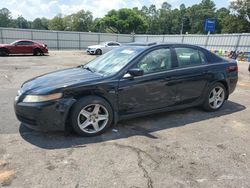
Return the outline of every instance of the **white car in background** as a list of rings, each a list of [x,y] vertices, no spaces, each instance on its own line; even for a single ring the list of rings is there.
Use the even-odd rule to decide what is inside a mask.
[[[88,46],[87,50],[86,50],[88,54],[91,54],[100,55],[109,51],[113,49],[121,46],[121,44],[117,42],[111,41],[107,42],[103,42],[97,45]]]

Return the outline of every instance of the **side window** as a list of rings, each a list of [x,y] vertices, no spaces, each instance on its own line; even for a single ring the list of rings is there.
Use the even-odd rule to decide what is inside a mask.
[[[206,64],[207,63],[207,59],[204,53],[200,51],[199,52],[199,53],[201,61],[202,64]]]
[[[120,44],[118,43],[113,43],[113,46],[120,46]]]
[[[17,45],[24,45],[23,41],[20,41],[15,44]]]
[[[19,45],[32,45],[34,43],[30,41],[20,41],[16,44]]]
[[[163,71],[171,69],[171,54],[170,49],[158,49],[151,52],[144,56],[142,60],[137,64],[137,68],[141,68],[144,72],[144,74],[146,74],[156,72]]]
[[[29,41],[25,41],[25,45],[33,45],[33,42]]]
[[[201,60],[199,53],[199,51],[195,49],[189,48],[175,48],[178,62],[179,63],[179,67],[183,67],[193,65],[199,65],[203,63]]]

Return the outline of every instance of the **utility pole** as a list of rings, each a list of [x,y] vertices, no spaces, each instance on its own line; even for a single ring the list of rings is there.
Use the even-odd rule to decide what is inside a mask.
[[[180,34],[182,35],[183,34],[184,22],[186,21],[186,17],[184,17],[186,16],[182,17],[181,22],[181,27]]]
[[[180,33],[182,36],[183,32],[183,27],[184,23],[183,22],[183,18],[182,20]]]

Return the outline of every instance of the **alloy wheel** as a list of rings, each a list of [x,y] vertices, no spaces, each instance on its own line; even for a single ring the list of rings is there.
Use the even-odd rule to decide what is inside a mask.
[[[97,133],[104,129],[107,124],[109,119],[109,115],[108,111],[103,105],[99,104],[91,104],[86,106],[80,111],[80,112],[78,115],[77,122],[80,129],[84,132],[94,134],[92,133]]]
[[[213,88],[209,95],[209,104],[211,108],[216,109],[220,108],[224,102],[225,98],[225,92],[223,88],[219,86],[215,86],[217,87]]]

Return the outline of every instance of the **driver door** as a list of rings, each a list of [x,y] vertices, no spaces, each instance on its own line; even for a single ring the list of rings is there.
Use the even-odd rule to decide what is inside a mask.
[[[132,68],[139,68],[144,71],[144,75],[136,77],[128,78],[124,77],[119,81],[118,92],[119,113],[123,115],[128,115],[131,113],[136,113],[158,109],[174,105],[175,103],[175,99],[176,89],[174,85],[169,84],[170,78],[172,74],[167,71],[171,70],[172,64],[171,52],[170,48],[162,48],[151,51],[147,54],[137,63]]]
[[[13,53],[16,54],[20,54],[29,53],[29,46],[28,46],[26,41],[21,41],[17,42],[13,48]]]

